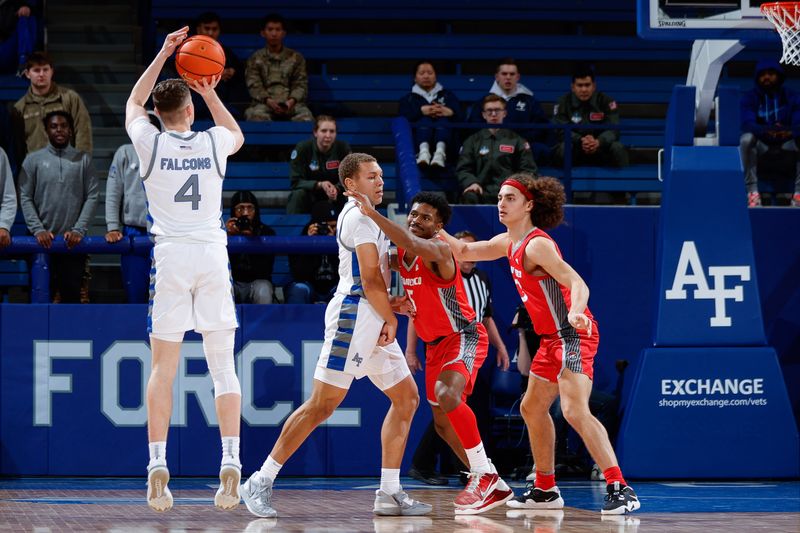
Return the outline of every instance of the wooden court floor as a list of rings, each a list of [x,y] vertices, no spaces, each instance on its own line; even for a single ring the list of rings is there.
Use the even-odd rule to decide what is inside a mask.
[[[643,505],[640,511],[624,517],[602,517],[598,511],[602,502],[603,485],[589,482],[570,482],[560,483],[568,507],[561,511],[518,511],[502,507],[477,516],[454,516],[451,504],[457,488],[435,489],[403,480],[404,486],[412,496],[435,506],[433,513],[423,517],[374,517],[371,512],[376,479],[295,479],[278,480],[273,502],[280,515],[277,519],[256,519],[242,505],[234,511],[221,511],[213,507],[214,488],[212,479],[176,479],[171,482],[176,507],[165,513],[154,513],[144,504],[144,479],[93,479],[29,478],[0,480],[0,531],[34,531],[38,533],[72,531],[155,532],[161,531],[328,532],[373,532],[378,533],[457,532],[509,533],[519,531],[543,533],[602,532],[606,533],[685,532],[800,532],[800,482],[695,484],[635,483]]]

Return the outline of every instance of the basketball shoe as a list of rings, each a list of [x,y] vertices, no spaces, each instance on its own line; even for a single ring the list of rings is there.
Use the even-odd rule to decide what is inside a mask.
[[[263,479],[257,470],[239,489],[239,493],[247,508],[254,515],[264,518],[270,518],[277,517],[277,511],[271,507],[272,483],[269,479]]]
[[[507,506],[518,509],[562,509],[565,504],[556,485],[548,490],[543,490],[535,487],[531,482],[523,494],[508,501]]]
[[[171,509],[173,505],[173,497],[168,487],[170,476],[166,463],[158,461],[148,465],[147,498],[147,503],[149,507],[156,511],[161,512]]]
[[[607,515],[619,515],[628,513],[639,509],[641,505],[635,493],[632,488],[626,485],[621,485],[618,481],[607,485],[607,494],[605,497],[605,503],[601,513]]]
[[[416,516],[428,514],[432,511],[432,506],[412,499],[407,494],[405,491],[401,490],[394,494],[390,495],[379,489],[376,493],[373,511],[375,515],[382,516]]]
[[[466,488],[457,496],[454,502],[455,508],[455,514],[461,515],[482,513],[501,505],[513,497],[513,492],[510,488],[499,476],[496,471],[484,473],[470,472]]]
[[[220,482],[220,486],[214,498],[214,503],[216,507],[227,510],[236,508],[240,503],[239,485],[241,478],[241,469],[240,465],[231,463],[221,465],[219,476]]]
[[[748,193],[748,207],[758,207],[762,206],[761,196],[758,191]]]

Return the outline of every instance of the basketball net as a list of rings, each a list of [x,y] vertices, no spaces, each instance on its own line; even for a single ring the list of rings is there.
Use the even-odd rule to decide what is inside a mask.
[[[762,13],[775,27],[782,41],[783,47],[783,54],[780,60],[781,63],[793,65],[800,65],[800,2],[775,2],[762,4],[760,9]]]

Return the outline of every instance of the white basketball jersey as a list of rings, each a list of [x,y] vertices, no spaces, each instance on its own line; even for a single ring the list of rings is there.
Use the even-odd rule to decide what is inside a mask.
[[[374,221],[362,214],[356,205],[355,201],[350,199],[347,203],[338,217],[337,226],[337,238],[339,246],[339,272],[340,280],[336,290],[338,294],[364,296],[359,266],[355,249],[361,244],[372,243],[377,247],[380,262],[380,266],[387,288],[389,287],[391,276],[388,260],[388,253],[390,242]]]
[[[234,138],[230,131],[222,127],[215,127],[203,132],[177,132],[169,130],[161,133],[144,118],[139,118],[131,123],[128,131],[138,156],[143,163],[140,168],[148,203],[148,214],[151,224],[150,231],[155,237],[157,242],[163,241],[228,243],[222,220],[222,186],[228,156],[234,148]]]

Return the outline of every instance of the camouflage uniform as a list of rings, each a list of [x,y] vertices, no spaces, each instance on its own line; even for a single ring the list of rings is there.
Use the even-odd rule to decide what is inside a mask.
[[[272,110],[266,103],[267,98],[271,98],[279,102],[284,102],[290,98],[294,99],[296,103],[292,110],[291,121],[313,121],[312,113],[305,104],[308,92],[308,79],[306,69],[305,60],[301,54],[291,49],[285,47],[277,54],[270,53],[266,47],[257,51],[248,59],[245,74],[246,85],[253,100],[250,106],[245,110],[245,119],[256,121],[271,121],[275,119]]]
[[[515,132],[507,129],[499,129],[493,134],[490,129],[483,129],[468,137],[462,147],[456,170],[457,178],[462,190],[475,183],[479,184],[483,190],[482,196],[474,192],[462,193],[462,203],[469,204],[485,203],[489,204],[496,203],[500,185],[505,178],[517,172],[526,172],[536,176],[538,171],[532,155],[529,143]]]
[[[582,130],[578,128],[571,130],[571,134],[573,150],[573,164],[603,164],[623,167],[628,165],[628,152],[619,140],[619,129],[590,129]],[[554,111],[554,123],[559,124],[619,124],[619,114],[617,104],[614,99],[603,93],[596,91],[588,101],[582,102],[571,92],[564,95],[559,99]],[[581,138],[586,135],[593,135],[601,144],[594,154],[585,154],[581,148]],[[563,130],[558,129],[557,133],[560,142],[556,146],[554,152],[554,159],[558,162],[563,162],[564,153]]]

